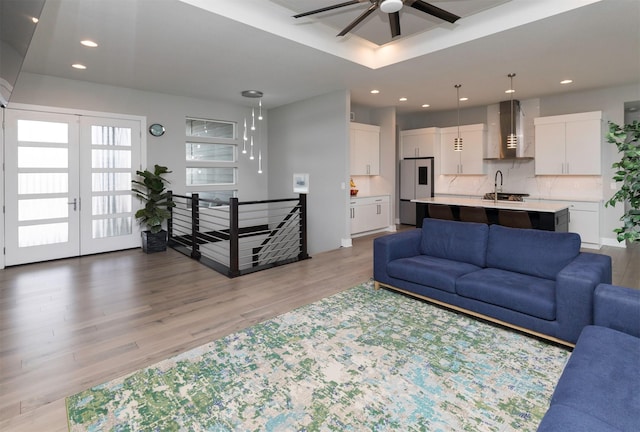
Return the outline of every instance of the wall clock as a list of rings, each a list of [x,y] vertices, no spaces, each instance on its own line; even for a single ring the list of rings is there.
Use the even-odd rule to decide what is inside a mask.
[[[157,137],[161,136],[165,133],[165,129],[163,125],[156,123],[155,123],[149,126],[149,133],[153,136]]]

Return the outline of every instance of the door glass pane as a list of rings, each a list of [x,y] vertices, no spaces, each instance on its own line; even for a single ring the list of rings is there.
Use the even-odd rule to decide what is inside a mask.
[[[18,221],[26,221],[47,219],[66,218],[68,217],[69,206],[67,198],[48,198],[44,199],[22,199],[18,201]]]
[[[91,130],[92,140],[92,144],[95,145],[131,146],[131,129],[111,126],[92,125]]]
[[[122,218],[96,219],[92,221],[93,238],[101,238],[128,235],[132,232],[132,217],[125,217]]]
[[[22,120],[17,120],[17,127],[18,142],[32,142],[55,143],[68,143],[68,123],[63,123],[42,121]]]
[[[131,151],[105,150],[96,150],[95,148],[92,152],[92,168],[131,168]]]
[[[131,190],[131,173],[92,173],[92,191],[97,192],[120,191]]]
[[[92,215],[102,215],[118,213],[127,213],[132,211],[132,195],[111,195],[109,196],[96,196],[92,197]]]
[[[187,143],[186,144],[186,161],[227,162],[233,162],[235,159],[235,145],[221,144],[188,143]]]
[[[68,242],[68,223],[58,223],[37,225],[23,226],[18,227],[18,247],[26,247],[46,245]]]
[[[18,168],[68,168],[68,152],[67,148],[28,147],[18,147]]]
[[[22,195],[33,194],[64,193],[68,192],[68,173],[18,173],[18,194]]]
[[[229,167],[216,168],[186,168],[186,177],[187,185],[196,185],[219,184],[235,184],[235,168]]]

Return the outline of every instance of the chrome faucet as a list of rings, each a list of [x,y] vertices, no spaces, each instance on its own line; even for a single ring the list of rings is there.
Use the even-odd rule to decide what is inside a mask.
[[[497,170],[494,177],[494,203],[497,203],[498,197],[498,184],[497,180],[498,178],[498,174],[500,174],[500,190],[502,190],[503,182],[503,174],[501,170]]]

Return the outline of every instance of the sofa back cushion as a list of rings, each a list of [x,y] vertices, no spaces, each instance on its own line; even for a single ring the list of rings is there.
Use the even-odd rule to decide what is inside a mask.
[[[481,267],[485,267],[486,259],[486,252],[489,228],[487,224],[477,223],[452,221],[429,218],[423,220],[421,247],[421,253],[430,256],[468,263]]]
[[[579,235],[575,233],[546,231],[542,230],[511,228],[498,225],[490,225],[487,253],[487,267],[497,268],[549,279],[555,280],[557,274],[567,265],[576,258],[580,251],[581,240]]]

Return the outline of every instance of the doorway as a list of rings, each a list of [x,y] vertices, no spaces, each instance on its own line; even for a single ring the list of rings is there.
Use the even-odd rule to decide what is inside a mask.
[[[5,265],[15,265],[137,247],[140,243],[139,231],[134,219],[136,208],[131,191],[131,180],[141,165],[141,120],[40,112],[16,109],[6,109],[5,117]]]

